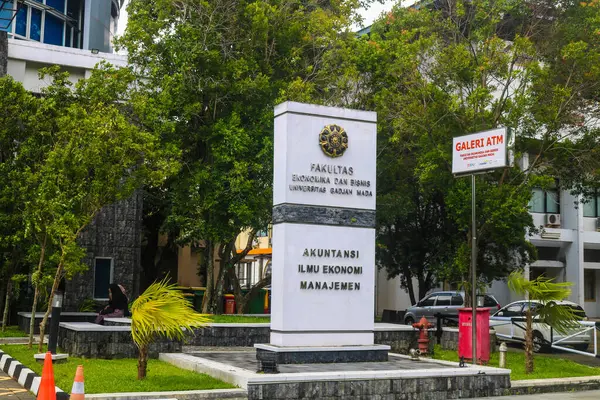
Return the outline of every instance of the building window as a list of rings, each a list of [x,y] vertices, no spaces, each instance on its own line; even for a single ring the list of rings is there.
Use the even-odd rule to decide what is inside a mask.
[[[9,27],[12,20],[13,16],[12,8],[13,6],[12,2],[6,3],[2,3],[2,0],[0,0],[0,31],[7,31]]]
[[[585,301],[596,301],[596,270],[586,269],[584,271],[584,295]]]
[[[36,41],[41,41],[42,23],[42,12],[39,8],[31,7],[30,10],[29,39]]]
[[[268,233],[267,229],[264,229],[257,231],[256,236],[258,238],[264,237],[268,237]]]
[[[587,198],[583,204],[583,213],[584,217],[594,217],[592,218],[600,217],[600,193],[597,191],[595,191],[594,194]]]
[[[96,258],[94,266],[94,293],[93,297],[96,299],[109,299],[109,291],[108,293],[109,286],[112,282],[113,274],[113,262],[112,258]]]
[[[81,38],[82,4],[83,0],[30,0],[20,1],[15,0],[4,4],[4,8],[0,12],[0,29],[7,31],[10,37],[41,42],[54,45],[81,48]],[[7,26],[2,26],[2,21],[12,14],[11,10],[17,10],[13,22]]]
[[[558,189],[550,189],[546,190],[535,188],[532,192],[532,196],[529,205],[530,211],[534,213],[547,213],[556,214],[560,213],[560,205],[559,194]]]

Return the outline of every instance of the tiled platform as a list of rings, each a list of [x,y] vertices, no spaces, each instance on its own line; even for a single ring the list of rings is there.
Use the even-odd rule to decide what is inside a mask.
[[[414,400],[440,400],[505,395],[510,387],[509,370],[480,366],[459,367],[458,363],[426,359],[415,361],[406,356],[391,353],[387,362],[317,364],[297,364],[279,365],[279,373],[271,374],[257,373],[258,365],[256,353],[247,351],[191,351],[186,354],[160,354],[160,359],[186,369],[207,374],[248,390],[248,400],[320,399],[333,400],[393,399]]]
[[[345,371],[381,371],[404,370],[430,369],[453,368],[449,365],[444,365],[424,359],[417,361],[413,361],[409,359],[390,356],[390,360],[386,362],[343,363],[331,364],[280,364],[279,369],[280,373],[332,372]],[[243,352],[195,352],[187,353],[193,356],[252,371],[257,371],[257,365],[256,354],[253,352],[241,351]]]

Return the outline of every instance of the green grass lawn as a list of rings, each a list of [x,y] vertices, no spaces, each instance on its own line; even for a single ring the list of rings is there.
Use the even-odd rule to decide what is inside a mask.
[[[211,315],[210,318],[212,323],[270,323],[270,317],[253,317],[249,316],[229,315]]]
[[[68,362],[54,365],[55,384],[65,391],[70,392],[78,364],[84,366],[85,394],[128,392],[195,390],[235,388],[233,386],[204,374],[181,369],[172,365],[155,359],[149,360],[147,378],[142,381],[137,381],[137,359],[118,359],[114,360],[88,359],[69,357]],[[37,373],[41,375],[42,365],[33,360],[33,355],[36,351],[30,350],[24,345],[0,345],[1,349]],[[37,346],[33,348],[37,350]]]
[[[0,338],[15,337],[25,337],[28,335],[19,329],[18,326],[7,326],[4,332],[0,332]]]
[[[579,364],[573,361],[536,354],[534,356],[534,372],[530,375],[525,374],[525,364],[524,353],[520,352],[507,352],[507,368],[511,370],[511,380],[558,378],[589,376],[600,376],[600,368],[595,368]],[[433,358],[448,361],[459,361],[457,352],[452,350],[442,350],[440,346],[436,345]],[[498,353],[492,353],[489,365],[494,367],[498,367]]]

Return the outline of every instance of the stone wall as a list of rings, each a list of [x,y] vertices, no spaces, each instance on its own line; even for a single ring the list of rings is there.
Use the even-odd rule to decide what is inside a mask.
[[[65,313],[61,313],[61,322],[94,322],[97,316],[97,313],[63,312]],[[17,318],[19,329],[29,335],[30,330],[31,312],[18,312]],[[36,313],[34,327],[34,334],[39,334],[39,326],[43,318],[44,313]],[[45,329],[45,333],[49,334],[48,324]],[[49,322],[51,319],[51,314],[49,317]]]
[[[8,52],[8,39],[7,32],[3,31],[0,31],[0,77],[5,76],[7,72]]]
[[[428,400],[441,400],[463,398],[498,396],[504,394],[510,387],[510,379],[508,375],[477,375],[473,376],[456,376],[417,378],[361,380],[317,381],[285,383],[248,383],[248,400],[318,399],[323,400],[335,400],[339,399],[350,400],[377,399]]]
[[[443,349],[452,350],[458,350],[458,328],[444,327],[442,335],[440,344]],[[497,350],[497,344],[496,335],[494,330],[490,330],[490,352],[495,353]]]
[[[193,334],[186,338],[186,344],[195,346],[240,347],[251,347],[255,344],[270,342],[270,328],[269,324],[213,324],[203,328],[195,329]]]
[[[76,311],[83,300],[93,298],[94,280],[94,265],[96,257],[102,257],[113,258],[113,282],[124,285],[131,302],[139,293],[139,279],[141,267],[142,204],[143,200],[141,192],[136,192],[132,197],[103,208],[98,214],[88,228],[80,235],[79,243],[88,250],[84,261],[89,267],[87,271],[76,276],[66,284],[64,309]]]
[[[269,324],[212,324],[204,328],[195,330],[193,335],[186,339],[186,344],[195,346],[218,347],[251,347],[255,344],[270,343],[270,329]],[[389,345],[393,353],[408,354],[409,350],[418,348],[418,341],[419,331],[401,324],[394,328],[382,329],[377,328],[374,334],[375,344]],[[442,349],[457,350],[458,344],[458,328],[444,327],[440,342]],[[435,330],[430,330],[428,335],[430,340],[429,349],[431,353],[437,341]],[[490,334],[490,349],[493,353],[497,350],[495,334],[491,329]]]
[[[120,327],[113,327],[114,331],[109,327],[103,330],[88,331],[86,330],[75,330],[60,326],[59,330],[58,345],[63,351],[74,357],[97,358],[109,359],[120,358],[137,358],[138,354],[138,350],[133,342],[130,330],[116,330]],[[158,358],[158,354],[162,352],[182,352],[182,345],[181,341],[177,341],[161,339],[151,345],[149,349],[149,357],[154,358]]]
[[[375,343],[378,344],[389,345],[391,348],[391,353],[408,354],[410,349],[418,349],[418,344],[419,332],[416,330],[407,326],[401,329],[399,325],[399,330],[387,330],[383,331],[379,330],[375,330]],[[428,332],[429,342],[429,353],[433,352],[436,341],[433,330]]]

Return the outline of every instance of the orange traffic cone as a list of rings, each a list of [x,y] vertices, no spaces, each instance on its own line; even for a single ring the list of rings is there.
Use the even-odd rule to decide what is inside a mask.
[[[41,380],[38,391],[37,396],[37,400],[56,400],[56,396],[55,385],[52,362],[52,356],[50,352],[46,352],[45,358],[43,367]]]
[[[75,377],[70,397],[70,400],[85,400],[84,387],[83,365],[79,365],[77,368]]]

